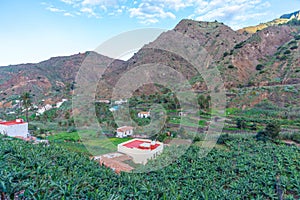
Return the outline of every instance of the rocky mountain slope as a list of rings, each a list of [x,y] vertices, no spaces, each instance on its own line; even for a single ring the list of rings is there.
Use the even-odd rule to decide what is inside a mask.
[[[238,97],[240,88],[247,90],[252,91],[254,87],[260,87],[264,86],[268,87],[283,86],[287,84],[293,84],[295,88],[300,84],[299,63],[299,34],[300,27],[296,25],[276,25],[272,26],[253,34],[245,35],[234,31],[226,25],[216,22],[199,22],[188,20],[183,20],[172,30],[164,33],[151,43],[146,45],[129,60],[123,72],[118,71],[118,76],[112,70],[106,74],[106,80],[110,80],[107,84],[110,88],[106,88],[106,91],[110,91],[121,76],[136,67],[148,63],[158,63],[169,66],[182,73],[185,77],[189,79],[194,89],[199,92],[205,92],[206,86],[200,74],[197,73],[191,64],[179,56],[165,51],[152,48],[159,46],[170,39],[175,32],[178,32],[190,38],[196,43],[205,48],[208,53],[213,59],[210,66],[216,66],[219,70],[229,94],[232,90]],[[279,93],[275,95],[274,90],[268,90],[268,92],[253,95],[253,103],[247,98],[235,98],[231,99],[234,106],[243,106],[238,102],[248,102],[244,105],[252,106],[272,96],[273,102],[279,104],[282,102],[293,102],[281,98],[285,96],[294,96],[297,94],[284,94],[290,92],[286,90],[275,90]],[[150,92],[149,87],[140,93]],[[251,97],[251,92],[246,95]]]
[[[10,107],[12,102],[20,97],[17,97],[24,92],[31,92],[33,95],[33,100],[36,104],[43,99],[49,104],[54,103],[66,96],[70,94],[75,84],[75,77],[82,63],[88,55],[90,58],[91,56],[96,57],[92,60],[98,60],[109,62],[113,61],[113,59],[100,55],[94,52],[87,52],[70,56],[58,57],[54,57],[42,62],[34,64],[27,64],[13,65],[0,67],[0,106],[5,107]],[[124,61],[118,61],[118,65],[123,62]],[[93,65],[97,63],[89,63]]]
[[[189,62],[175,53],[155,48],[169,41],[176,32],[192,40],[198,46],[203,47],[212,59],[210,65],[219,69],[227,90],[231,94],[230,105],[241,106],[247,102],[247,106],[251,106],[265,99],[269,99],[275,102],[285,96],[289,98],[296,97],[299,93],[295,93],[300,82],[300,26],[296,24],[288,24],[278,25],[274,23],[260,31],[256,31],[252,34],[245,34],[240,31],[235,31],[222,23],[216,22],[201,22],[189,20],[182,20],[174,29],[160,35],[156,40],[146,45],[127,61],[116,60],[91,52],[81,53],[71,56],[52,58],[46,61],[35,64],[12,65],[0,68],[0,107],[10,107],[15,99],[24,91],[30,91],[34,95],[34,101],[38,102],[44,99],[50,103],[71,94],[72,90],[76,85],[75,80],[76,75],[82,63],[88,57],[93,57],[87,64],[91,66],[106,63],[110,63],[99,84],[97,98],[110,98],[114,86],[125,73],[143,64],[156,63],[169,66],[183,74],[189,81],[195,91],[203,93],[206,89],[206,85],[201,76]],[[258,87],[275,87],[273,86],[284,87],[276,96],[272,90],[254,94],[253,88]],[[158,92],[157,87],[151,84],[137,90],[137,94]],[[299,12],[287,15],[283,15],[280,19],[287,20],[299,18]],[[283,89],[287,84],[294,85],[291,95],[289,89]],[[245,94],[253,94],[252,100],[247,99]],[[282,102],[292,102],[282,98]]]

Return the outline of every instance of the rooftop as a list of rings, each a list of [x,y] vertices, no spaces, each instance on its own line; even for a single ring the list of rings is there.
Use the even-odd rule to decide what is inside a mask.
[[[133,140],[132,140],[128,142],[123,144],[123,146],[127,147],[128,148],[134,148],[142,150],[153,150],[160,146],[160,144],[155,142],[151,146],[151,141],[149,140],[150,141],[144,140],[139,140],[135,139]]]
[[[138,113],[142,114],[150,114],[150,112],[145,112],[144,113],[143,111]]]
[[[133,130],[133,127],[129,126],[121,126],[123,127],[119,127],[117,130],[117,131],[124,132],[129,130]]]
[[[27,122],[25,122],[21,119],[15,119],[17,120],[9,121],[1,121],[0,124],[1,125],[11,126],[12,125],[24,124]]]

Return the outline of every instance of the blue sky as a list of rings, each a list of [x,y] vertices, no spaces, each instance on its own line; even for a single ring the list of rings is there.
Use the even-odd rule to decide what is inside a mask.
[[[0,34],[0,66],[23,63],[38,62],[48,59],[54,56],[70,55],[95,49],[100,44],[115,35],[135,29],[152,27],[166,29],[172,29],[181,19],[186,18],[198,20],[212,21],[217,20],[226,24],[235,29],[250,25],[254,25],[261,22],[269,21],[283,14],[300,10],[300,0],[190,0],[78,0],[55,0],[49,1],[45,0],[41,1],[35,0],[2,0],[0,3],[0,25],[1,29]]]

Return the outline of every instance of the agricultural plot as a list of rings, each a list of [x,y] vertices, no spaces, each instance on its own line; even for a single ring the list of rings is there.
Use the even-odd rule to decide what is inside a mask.
[[[298,147],[279,144],[259,142],[249,138],[238,138],[225,142],[227,149],[214,149],[206,156],[202,158],[198,156],[201,149],[193,144],[183,156],[159,170],[146,173],[126,173],[116,174],[110,169],[100,166],[96,162],[90,161],[88,157],[77,153],[73,153],[55,145],[47,146],[30,144],[20,140],[8,140],[0,135],[0,192],[2,197],[13,199],[17,194],[19,198],[30,199],[201,199],[300,199],[300,151]],[[142,170],[152,170],[159,166],[164,166],[172,157],[180,147],[174,148],[166,148],[166,152],[146,165]]]

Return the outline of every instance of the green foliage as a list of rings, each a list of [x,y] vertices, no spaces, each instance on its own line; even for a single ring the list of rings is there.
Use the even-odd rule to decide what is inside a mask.
[[[77,132],[77,130],[75,126],[70,126],[67,130],[68,134],[69,133]]]
[[[297,143],[300,143],[300,133],[298,132],[295,132],[291,133],[284,133],[279,135],[279,139],[282,140],[291,140]]]
[[[291,137],[292,140],[298,143],[300,143],[300,133],[293,133]]]
[[[298,147],[257,142],[251,139],[234,139],[225,143],[230,151],[214,149],[204,157],[199,157],[201,149],[192,145],[183,155],[170,164],[169,160],[181,154],[181,147],[166,147],[164,153],[155,160],[151,161],[140,170],[153,170],[160,166],[166,166],[159,170],[146,173],[126,173],[116,174],[110,169],[102,166],[81,154],[71,153],[66,150],[56,146],[33,145],[20,140],[7,140],[0,136],[0,192],[7,198],[13,199],[13,196],[21,191],[19,199],[278,199],[276,185],[279,183],[279,187],[292,197],[296,198],[299,194],[299,171],[297,167],[300,163],[299,158],[300,154]],[[276,178],[280,177],[280,184]]]
[[[208,110],[210,106],[210,102],[211,98],[210,96],[206,96],[206,97],[203,95],[199,95],[198,99],[198,103],[200,107],[200,109],[207,110]]]
[[[280,125],[280,124],[275,122],[273,123],[269,123],[266,127],[265,131],[266,135],[267,136],[274,139],[277,138],[281,130]]]
[[[242,42],[237,44],[233,47],[236,49],[242,48],[245,44],[245,42]]]
[[[294,36],[295,40],[300,40],[300,35],[296,35]]]
[[[266,130],[261,131],[260,130],[256,136],[257,139],[260,140],[265,140],[263,141],[269,140],[273,140],[277,138],[278,137],[281,130],[280,125],[279,123],[274,122],[272,123],[268,123],[265,129]]]
[[[64,132],[50,136],[48,136],[48,140],[51,141],[69,141],[76,142],[80,140],[80,138],[77,132]]]
[[[299,46],[295,45],[289,48],[292,50],[294,50],[298,48],[298,47]]]
[[[291,20],[286,23],[289,25],[295,26],[299,26],[300,24],[300,20],[294,19]]]
[[[236,125],[238,129],[246,129],[247,125],[245,119],[241,118],[237,118],[236,121]]]
[[[217,144],[226,144],[228,142],[232,141],[234,138],[227,133],[225,134],[220,135],[220,137],[218,139]]]
[[[29,119],[28,115],[29,113],[29,109],[32,105],[32,97],[30,93],[31,92],[24,92],[20,97],[20,99],[22,102],[23,107],[25,108],[26,120],[28,123]]]
[[[261,64],[259,64],[256,66],[256,70],[260,71],[261,70],[265,67]]]

